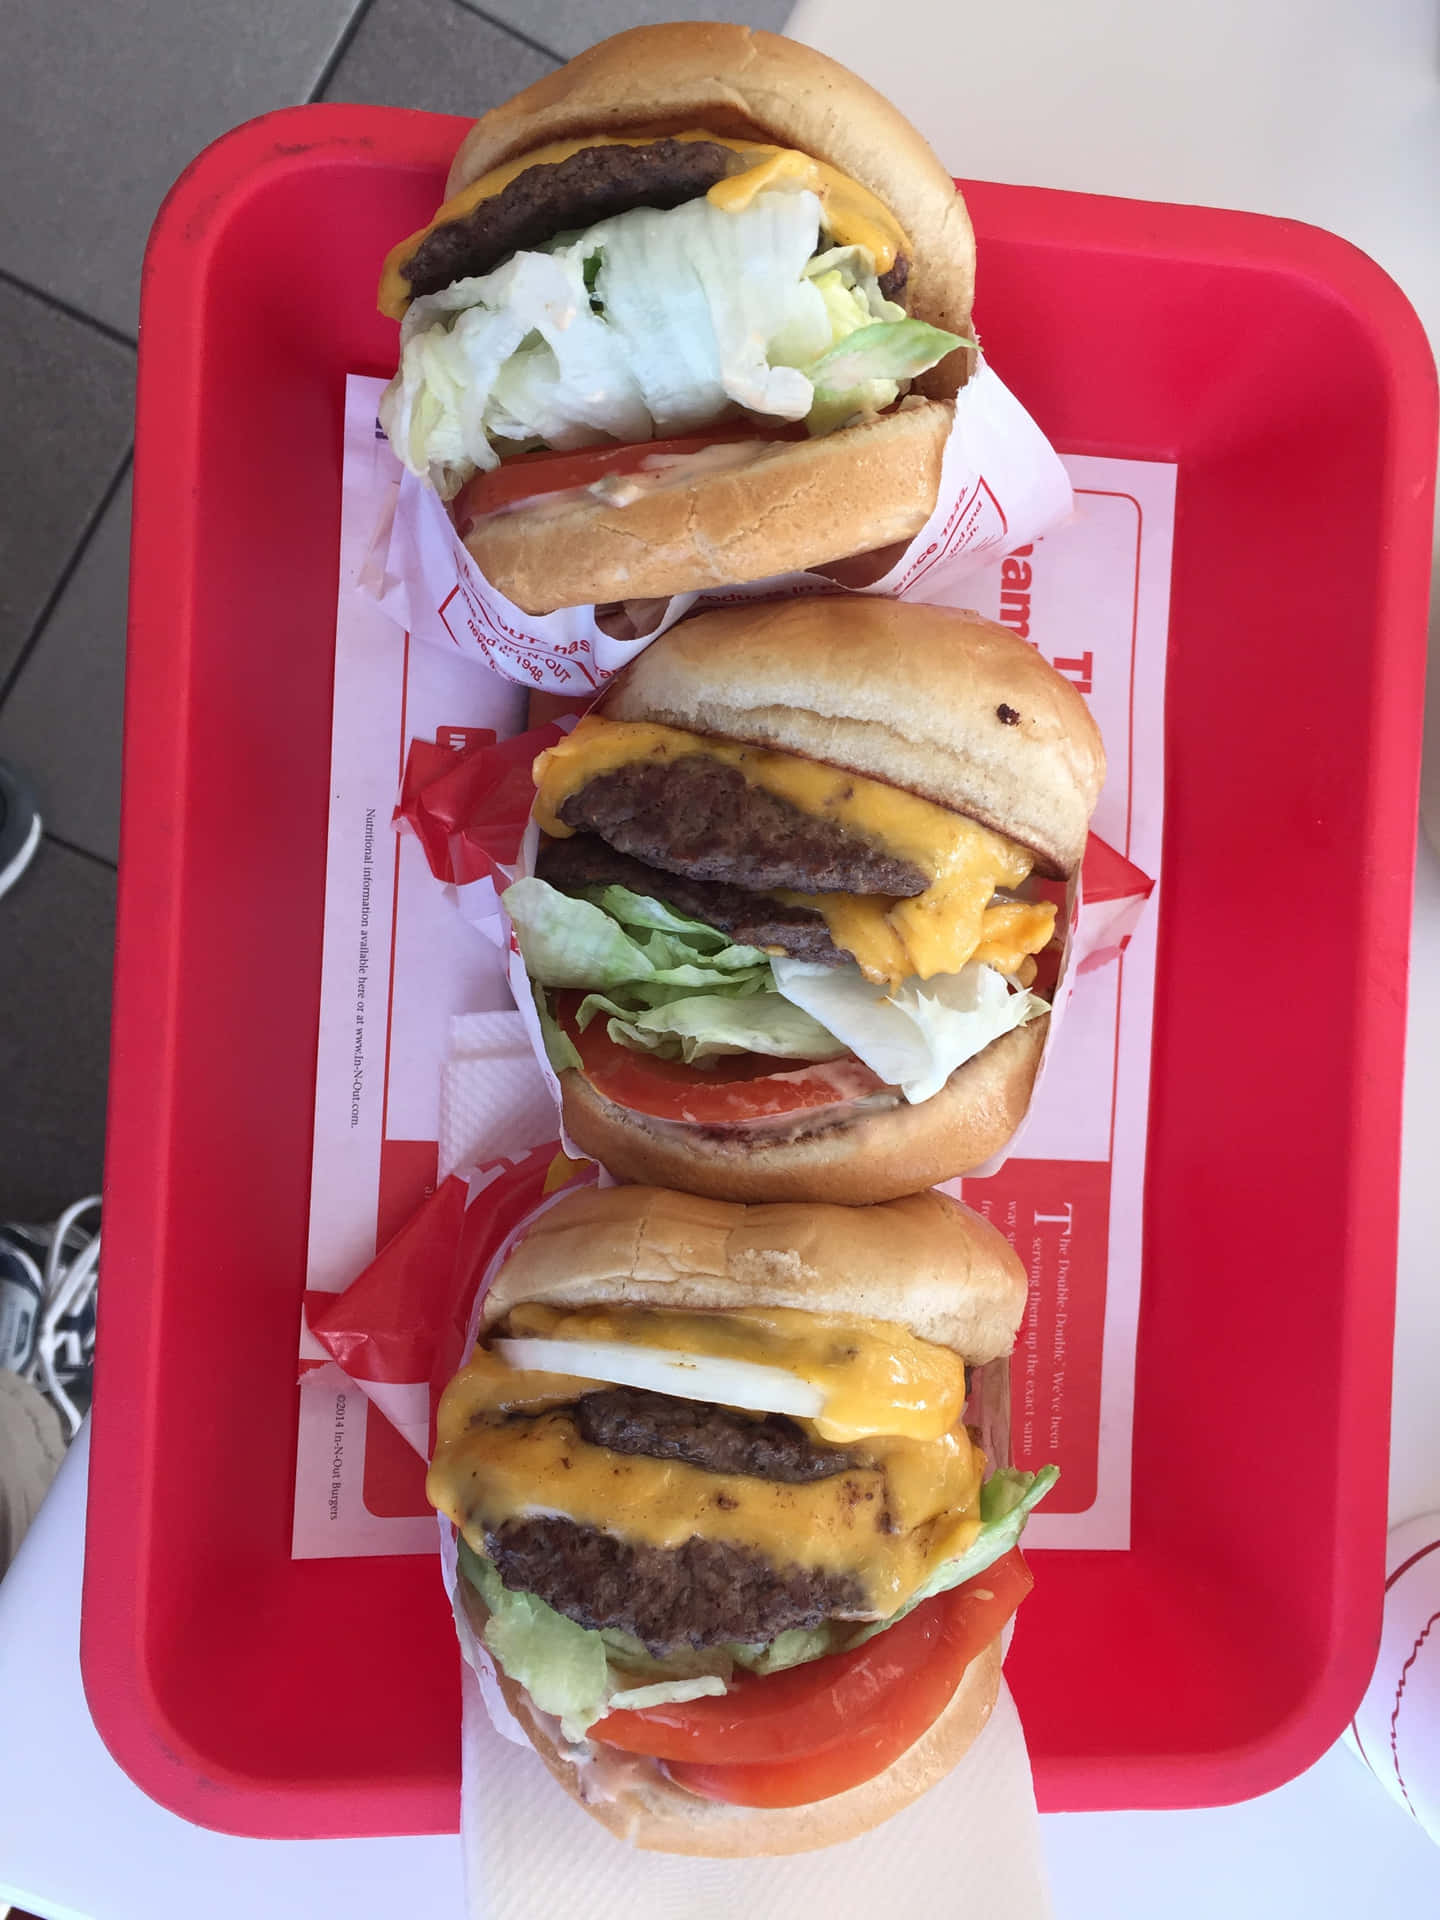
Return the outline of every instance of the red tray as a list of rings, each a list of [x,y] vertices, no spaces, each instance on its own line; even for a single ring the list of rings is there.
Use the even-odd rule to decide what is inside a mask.
[[[1403,1031],[1436,426],[1433,366],[1416,315],[1373,262],[1324,231],[1238,214],[980,184],[966,187],[981,246],[981,320],[998,369],[1063,449],[1180,462],[1169,678],[1167,827],[1136,1419],[1133,1550],[1119,1554],[1036,1554],[1037,1582],[1010,1665],[1044,1809],[1184,1806],[1241,1798],[1282,1783],[1334,1740],[1360,1697],[1377,1641],[1381,1605]],[[238,129],[199,157],[164,204],[147,255],[142,314],[123,823],[102,1299],[82,1636],[87,1699],[112,1754],[150,1795],[205,1826],[274,1837],[453,1830],[458,1812],[458,1658],[437,1570],[430,1557],[292,1563],[289,1536],[319,980],[344,375],[392,368],[396,330],[373,310],[377,266],[393,239],[429,217],[463,121],[390,110],[317,106],[281,112]]]

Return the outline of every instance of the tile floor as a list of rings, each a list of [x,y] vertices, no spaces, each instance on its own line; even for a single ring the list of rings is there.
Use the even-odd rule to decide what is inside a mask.
[[[147,230],[168,185],[197,151],[232,125],[281,104],[319,98],[480,113],[603,35],[643,21],[716,16],[778,27],[789,11],[785,0],[733,0],[721,9],[664,0],[494,0],[484,12],[459,0],[249,0],[190,7],[181,0],[23,0],[6,12],[0,94],[0,370],[10,448],[0,489],[0,755],[27,771],[39,795],[47,834],[30,872],[0,904],[0,1218],[42,1219],[99,1183],[102,1162],[110,968],[115,908],[131,431],[140,264]]]

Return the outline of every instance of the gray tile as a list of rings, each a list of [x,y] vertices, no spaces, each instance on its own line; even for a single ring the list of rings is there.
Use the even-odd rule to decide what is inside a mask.
[[[0,388],[5,394],[6,461],[0,484],[0,687],[4,684],[84,530],[111,484],[128,447],[132,428],[135,352],[0,280]]]
[[[141,255],[150,225],[166,190],[191,159],[220,133],[260,113],[310,94],[355,7],[357,0],[245,0],[245,4],[196,4],[186,0],[22,0],[5,8],[0,83],[0,267],[129,333],[134,333]]]
[[[792,11],[790,0],[732,0],[715,7],[694,4],[694,0],[487,0],[480,11],[568,58],[607,36],[635,26],[675,21],[731,21],[779,32]]]
[[[118,857],[119,793],[131,486],[128,475],[102,517],[0,713],[0,754],[25,770],[34,786],[46,829],[93,854],[112,861]]]
[[[558,62],[532,49],[503,29],[451,0],[373,0],[328,84],[325,97],[332,101],[403,106],[477,117],[551,70]]]
[[[102,1169],[116,878],[113,870],[81,855],[44,841],[29,869],[0,903],[0,953],[3,957],[4,1004],[0,1017],[0,1219],[40,1220],[53,1217],[69,1202],[98,1189]]]

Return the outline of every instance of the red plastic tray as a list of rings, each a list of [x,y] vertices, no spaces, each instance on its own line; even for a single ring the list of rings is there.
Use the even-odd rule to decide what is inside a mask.
[[[1434,368],[1414,312],[1373,262],[1326,232],[1254,216],[979,184],[966,188],[980,240],[980,318],[997,367],[1063,449],[1180,462],[1169,683],[1167,829],[1136,1422],[1133,1551],[1036,1555],[1037,1584],[1010,1664],[1045,1809],[1212,1804],[1272,1788],[1311,1762],[1343,1728],[1370,1671],[1381,1610],[1402,1050],[1435,443]],[[245,125],[202,154],[165,202],[148,253],[142,315],[123,824],[99,1372],[94,1422],[82,1653],[89,1704],[114,1757],[156,1799],[210,1827],[276,1837],[453,1829],[458,1811],[458,1661],[440,1581],[429,1557],[293,1563],[288,1553],[319,977],[344,375],[391,369],[396,333],[372,305],[383,252],[430,214],[464,122],[391,110],[310,106]]]

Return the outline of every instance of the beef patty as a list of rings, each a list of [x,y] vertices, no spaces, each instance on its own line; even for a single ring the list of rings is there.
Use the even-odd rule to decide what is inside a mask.
[[[486,1550],[507,1589],[535,1593],[562,1614],[588,1628],[616,1628],[632,1634],[656,1656],[684,1647],[707,1647],[733,1641],[765,1643],[788,1629],[814,1627],[835,1613],[863,1613],[867,1602],[857,1579],[813,1569],[775,1566],[759,1552],[696,1536],[674,1550],[632,1544],[557,1515],[508,1520],[485,1535]]]
[[[722,881],[751,890],[785,888],[807,893],[839,891],[912,897],[926,890],[927,876],[915,863],[891,856],[839,824],[812,817],[794,804],[748,784],[740,770],[698,753],[667,762],[640,761],[597,776],[564,800],[558,812],[566,825],[596,833],[613,847],[668,872],[699,881]]]
[[[801,959],[825,965],[843,965],[850,955],[837,947],[822,916],[813,909],[793,905],[722,882],[688,879],[661,871],[615,849],[593,834],[581,833],[564,840],[542,839],[536,866],[536,876],[563,891],[574,892],[587,887],[622,886],[635,893],[659,900],[670,908],[728,934],[735,943],[781,951]]]
[[[728,173],[733,157],[728,149],[705,141],[683,142],[665,138],[641,147],[618,146],[585,148],[562,161],[529,166],[497,194],[427,235],[401,270],[414,296],[437,292],[458,279],[488,273],[516,251],[541,246],[563,230],[583,228],[639,207],[669,209],[702,195]]]
[[[838,1475],[856,1463],[846,1451],[814,1441],[797,1422],[776,1413],[756,1418],[712,1403],[694,1402],[636,1389],[614,1388],[585,1394],[575,1405],[575,1423],[584,1441],[625,1454],[680,1461],[716,1474],[757,1477],[789,1484],[806,1484]]]

